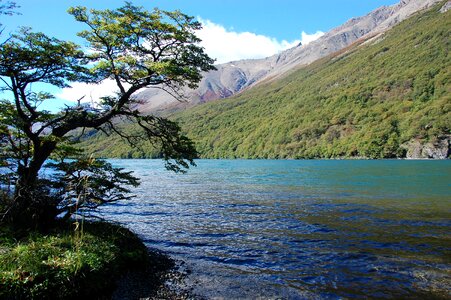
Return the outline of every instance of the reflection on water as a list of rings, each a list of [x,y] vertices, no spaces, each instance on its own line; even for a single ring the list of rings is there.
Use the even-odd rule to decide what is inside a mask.
[[[194,292],[205,297],[244,298],[271,298],[280,297],[292,299],[371,298],[451,298],[451,235],[451,161],[258,161],[236,160],[202,160],[184,176],[165,171],[160,161],[148,160],[114,160],[113,164],[133,171],[143,180],[136,192],[138,196],[136,200],[106,207],[102,210],[105,217],[120,221],[138,233],[148,245],[165,251],[174,257],[186,261],[192,272],[187,280],[194,288]]]

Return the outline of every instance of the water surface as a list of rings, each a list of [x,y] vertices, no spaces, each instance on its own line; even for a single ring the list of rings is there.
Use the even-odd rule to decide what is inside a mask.
[[[166,171],[159,160],[112,160],[113,164],[131,170],[143,181],[135,192],[139,196],[133,201],[118,203],[101,209],[104,216],[121,222],[139,234],[150,247],[161,249],[177,259],[183,260],[191,272],[186,281],[196,294],[209,298],[275,298],[302,299],[373,298],[451,298],[451,237],[451,161],[348,161],[228,160],[199,160],[196,167],[183,176]]]

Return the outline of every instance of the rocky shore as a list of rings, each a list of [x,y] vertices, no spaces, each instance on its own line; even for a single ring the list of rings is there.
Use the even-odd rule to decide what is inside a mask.
[[[451,135],[445,135],[437,138],[435,141],[423,142],[420,140],[412,140],[402,145],[403,148],[406,149],[406,159],[447,159],[450,155],[450,147]]]
[[[201,299],[201,297],[195,296],[192,292],[191,288],[185,285],[184,280],[189,271],[184,266],[184,262],[173,260],[165,254],[154,250],[149,250],[149,261],[146,267],[141,269],[132,269],[118,279],[116,283],[116,288],[112,295],[111,299],[116,300],[126,300],[145,299],[152,300],[163,299],[174,300]]]

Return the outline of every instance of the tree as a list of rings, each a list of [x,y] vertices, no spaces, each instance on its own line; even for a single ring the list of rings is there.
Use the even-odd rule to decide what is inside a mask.
[[[201,28],[200,24],[181,12],[167,12],[156,9],[151,12],[127,3],[117,10],[88,10],[84,7],[69,8],[69,12],[76,20],[85,24],[89,28],[78,34],[87,41],[87,49],[83,50],[76,44],[49,37],[42,33],[35,33],[26,28],[14,35],[0,47],[0,77],[3,91],[8,91],[12,98],[1,102],[0,117],[0,142],[3,150],[1,154],[3,165],[8,166],[15,180],[13,200],[4,215],[14,222],[22,224],[41,224],[55,218],[61,207],[61,199],[55,200],[51,184],[42,179],[40,172],[46,162],[56,153],[64,154],[61,163],[48,165],[67,175],[76,164],[65,164],[63,160],[77,152],[68,143],[78,133],[88,128],[118,134],[133,144],[142,139],[148,140],[159,146],[167,168],[176,171],[182,171],[192,163],[197,154],[192,141],[182,135],[178,124],[164,118],[142,114],[134,108],[138,103],[135,96],[140,89],[152,87],[164,89],[174,96],[182,97],[181,90],[183,86],[195,87],[201,78],[201,72],[213,69],[213,62],[198,45],[199,41],[194,32]],[[118,90],[114,96],[103,97],[98,103],[84,104],[79,100],[77,105],[67,106],[57,114],[38,109],[41,103],[55,97],[47,91],[34,91],[34,84],[44,84],[65,88],[76,82],[96,84],[105,80],[114,80]],[[137,122],[142,132],[132,136],[120,131],[116,124],[125,119]],[[136,184],[135,179],[123,173],[128,179],[125,184]],[[91,169],[79,174],[94,174],[100,170]],[[96,201],[102,204],[104,194],[99,193]],[[73,203],[66,206],[71,208]]]
[[[16,3],[12,1],[9,1],[3,2],[3,0],[0,0],[0,16],[3,15],[10,15],[17,14],[16,10],[18,7]],[[3,24],[1,22],[0,25],[0,36],[3,31],[3,27],[2,29]]]
[[[11,15],[17,12],[15,11],[18,7],[17,4],[13,1],[8,1],[4,2],[3,0],[0,0],[0,15]]]

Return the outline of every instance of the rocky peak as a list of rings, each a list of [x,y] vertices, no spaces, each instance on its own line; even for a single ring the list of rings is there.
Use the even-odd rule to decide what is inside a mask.
[[[204,102],[229,97],[263,81],[270,80],[279,76],[302,65],[307,65],[318,59],[344,49],[359,40],[379,35],[419,11],[427,8],[443,0],[401,0],[398,4],[381,7],[364,16],[351,19],[344,24],[330,31],[317,40],[306,45],[299,45],[275,55],[264,59],[244,60],[218,65],[216,70],[205,73],[197,89],[184,91],[190,100],[182,105],[193,105]],[[142,100],[147,100],[147,104],[142,105],[139,109],[143,111],[153,111],[178,102],[163,91],[156,92],[153,88],[142,92],[139,96]],[[442,9],[446,11],[451,5],[449,0]]]

